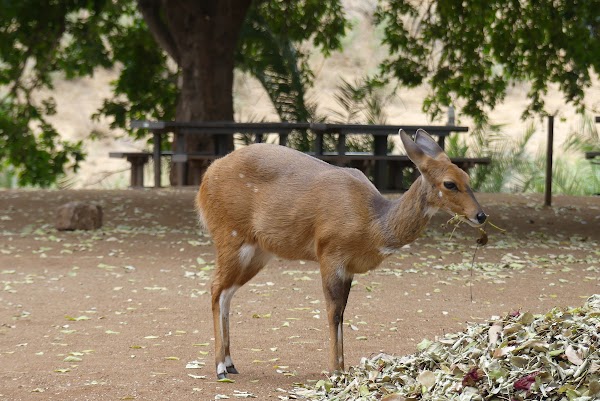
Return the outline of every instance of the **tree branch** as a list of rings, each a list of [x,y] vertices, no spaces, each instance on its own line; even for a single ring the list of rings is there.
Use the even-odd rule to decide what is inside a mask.
[[[181,60],[179,51],[168,27],[164,22],[160,14],[161,4],[161,0],[138,0],[138,7],[153,36],[157,42],[179,66]]]

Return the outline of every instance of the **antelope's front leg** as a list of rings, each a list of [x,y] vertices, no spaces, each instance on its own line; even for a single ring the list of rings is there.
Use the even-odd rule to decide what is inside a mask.
[[[238,286],[231,286],[225,289],[221,288],[220,283],[215,280],[212,291],[212,305],[215,341],[215,364],[218,378],[222,379],[226,378],[227,373],[238,373],[234,366],[230,356],[230,340],[229,319],[230,301]]]
[[[322,265],[322,281],[326,304],[330,336],[329,334],[329,354],[330,360],[329,365],[331,372],[338,370],[344,370],[343,335],[343,317],[351,286],[353,275],[345,273],[345,269],[341,266],[335,269],[329,269]]]

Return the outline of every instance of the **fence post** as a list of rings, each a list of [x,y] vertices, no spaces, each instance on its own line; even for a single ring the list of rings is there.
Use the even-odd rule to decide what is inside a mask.
[[[153,145],[154,177],[154,188],[161,188],[161,168],[162,140],[161,133],[157,130],[153,130]],[[143,187],[144,183],[142,178],[141,186]]]
[[[551,206],[552,200],[552,178],[553,156],[553,146],[554,124],[554,116],[549,114],[548,119],[548,127],[547,150],[546,172],[545,195],[545,199],[544,206]]]

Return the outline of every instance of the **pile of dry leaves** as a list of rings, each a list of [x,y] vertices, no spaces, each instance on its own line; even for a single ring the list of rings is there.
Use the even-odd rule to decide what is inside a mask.
[[[600,293],[588,299],[582,308],[554,309],[543,315],[515,312],[501,318],[496,316],[486,323],[470,325],[463,333],[449,334],[434,342],[425,340],[419,344],[419,353],[400,357],[383,354],[363,359],[358,367],[353,367],[346,373],[333,375],[327,380],[321,380],[312,388],[295,388],[289,398],[306,398],[312,400],[384,400],[392,401],[433,400],[495,400],[518,401],[530,399],[581,401],[600,400]]]

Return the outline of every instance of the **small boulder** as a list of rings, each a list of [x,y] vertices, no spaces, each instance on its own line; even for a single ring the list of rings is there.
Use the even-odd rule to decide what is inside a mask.
[[[102,219],[103,215],[101,206],[96,204],[77,201],[73,201],[59,207],[57,211],[55,226],[57,230],[92,230],[99,229],[102,225]]]

